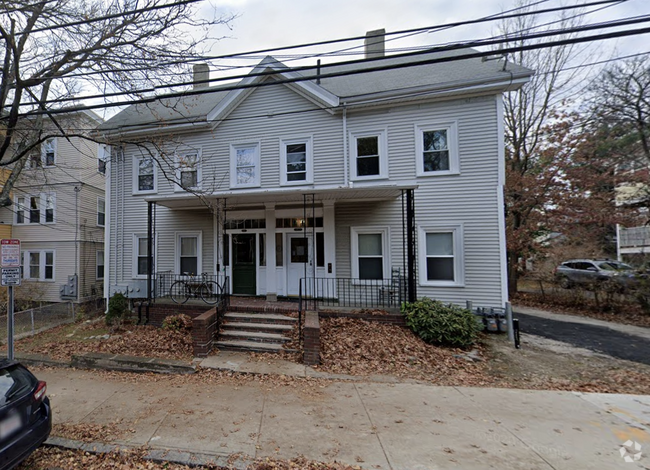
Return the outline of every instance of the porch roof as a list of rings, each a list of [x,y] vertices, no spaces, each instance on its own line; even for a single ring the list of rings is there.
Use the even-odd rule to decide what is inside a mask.
[[[248,205],[262,205],[266,203],[287,204],[303,203],[305,195],[315,195],[315,202],[330,201],[352,201],[356,200],[371,201],[389,200],[399,197],[403,190],[416,189],[418,185],[412,184],[400,185],[393,184],[358,187],[354,187],[302,188],[280,188],[224,191],[207,194],[194,194],[188,193],[168,195],[154,195],[146,197],[145,200],[172,209],[198,209],[205,208],[207,203],[225,200],[227,205],[231,206]]]

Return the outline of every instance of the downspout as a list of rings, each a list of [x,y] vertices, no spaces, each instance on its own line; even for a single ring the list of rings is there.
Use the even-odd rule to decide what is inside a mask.
[[[348,172],[349,170],[349,164],[348,160],[349,158],[348,153],[347,130],[347,110],[345,102],[343,104],[343,116],[342,114],[343,122],[343,142],[344,150],[343,148],[344,164],[344,185],[346,188],[349,184]]]
[[[109,294],[109,290],[110,282],[109,278],[110,274],[110,240],[111,214],[110,205],[111,207],[111,180],[112,162],[110,157],[107,160],[105,187],[105,211],[108,216],[108,222],[105,226],[104,243],[104,296],[106,300],[106,307],[105,314],[108,314]]]

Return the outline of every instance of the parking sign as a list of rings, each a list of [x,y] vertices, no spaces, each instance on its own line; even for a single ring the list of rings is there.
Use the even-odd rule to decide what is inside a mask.
[[[0,243],[0,265],[7,268],[12,267],[20,267],[21,263],[20,255],[21,249],[20,240],[16,239],[2,239]]]

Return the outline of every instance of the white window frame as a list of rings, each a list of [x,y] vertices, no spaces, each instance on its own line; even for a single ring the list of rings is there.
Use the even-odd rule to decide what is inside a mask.
[[[106,223],[106,203],[105,198],[97,196],[97,216],[96,220],[97,226],[101,227],[105,227]],[[104,222],[102,225],[100,222],[100,214],[104,214]],[[100,202],[102,202],[104,207],[103,206],[103,211],[100,211]]]
[[[157,192],[157,166],[155,158],[144,156],[139,157],[134,157],[133,162],[133,195],[148,194],[152,194]],[[153,189],[149,190],[139,190],[139,162],[146,159],[150,159],[153,163]]]
[[[96,263],[95,270],[96,280],[103,280],[105,276],[106,265],[105,262],[105,251],[103,250],[97,250],[96,253]],[[102,262],[101,266],[103,266],[102,275],[101,277],[97,275],[98,273],[98,268],[100,265],[99,260],[99,256],[101,252]]]
[[[281,140],[281,147],[280,151],[281,159],[280,166],[281,185],[293,186],[298,185],[313,184],[313,140],[311,136],[309,137],[290,139],[285,139]],[[287,145],[305,144],[306,150],[306,169],[305,180],[293,181],[289,181],[287,175]]]
[[[99,174],[105,175],[107,167],[108,162],[112,153],[112,149],[111,146],[104,144],[98,144],[97,170]],[[103,171],[101,170],[103,166]]]
[[[176,182],[173,189],[177,192],[183,192],[188,190],[196,190],[201,188],[202,178],[202,154],[201,149],[194,149],[181,152],[177,152],[174,157]],[[182,163],[183,158],[190,155],[192,156],[196,155],[196,164],[194,168],[196,172],[197,180],[197,185],[185,188],[181,184],[181,176],[184,168],[191,168]]]
[[[133,233],[132,258],[132,279],[147,279],[147,274],[142,275],[138,274],[138,268],[139,246],[138,242],[140,238],[148,239],[148,235],[145,233]],[[157,264],[157,237],[154,236],[154,269]]]
[[[370,280],[359,280],[359,265],[358,261],[359,257],[358,234],[382,234],[382,279],[386,279],[390,277],[390,261],[391,257],[390,248],[390,231],[389,227],[383,226],[370,226],[366,227],[350,227],[351,247],[351,271],[354,282],[362,283]]]
[[[203,273],[202,260],[202,231],[185,231],[181,232],[175,232],[174,266],[174,274],[184,274],[180,272],[181,238],[189,238],[193,237],[197,238],[197,271],[194,275],[199,275]]]
[[[381,130],[365,132],[351,132],[349,140],[350,149],[350,171],[351,179],[357,181],[384,179],[388,178],[388,163],[387,140],[387,132],[385,128]],[[357,140],[363,138],[377,137],[379,157],[379,175],[371,175],[359,176],[357,172],[357,163],[358,153]]]
[[[56,193],[41,193],[37,194],[24,194],[20,196],[16,196],[14,202],[15,208],[14,224],[23,226],[45,224],[50,225],[56,223]],[[31,222],[31,198],[37,198],[38,202],[39,218],[38,222]],[[53,219],[50,223],[46,221],[47,199],[49,195],[53,200]],[[22,212],[23,218],[23,222],[18,222],[19,212]],[[25,202],[22,206],[19,202],[22,198]]]
[[[41,145],[41,154],[42,166],[46,168],[48,167],[52,167],[56,166],[57,160],[57,155],[58,145],[56,136],[45,140]],[[47,164],[47,158],[46,154],[47,154],[46,148],[50,142],[52,147],[53,153],[53,163],[50,165]]]
[[[56,251],[53,249],[48,249],[46,250],[26,250],[22,252],[23,279],[31,281],[48,282],[56,282]],[[30,254],[39,254],[39,277],[30,277],[31,273],[30,264],[29,265]],[[52,253],[52,279],[45,279],[46,263],[46,253]]]
[[[41,218],[43,224],[55,224],[57,219],[57,212],[56,208],[57,206],[56,199],[56,193],[41,193]],[[50,222],[47,221],[46,210],[47,212],[47,201],[48,197],[51,197],[53,201],[53,210],[52,221]]]
[[[426,225],[418,227],[419,234],[419,251],[418,255],[419,271],[419,286],[448,287],[465,287],[464,268],[464,232],[462,224],[450,224],[448,225]],[[429,233],[451,233],[453,241],[454,273],[454,281],[431,281],[427,279],[427,266],[426,235]]]
[[[255,142],[248,142],[233,144],[230,147],[230,178],[231,188],[248,188],[259,187],[261,184],[261,145],[259,141]],[[238,149],[245,149],[248,148],[255,148],[255,166],[257,170],[255,174],[255,177],[251,183],[241,184],[237,184],[237,170],[236,153]]]
[[[460,168],[458,144],[458,129],[457,121],[448,121],[446,122],[440,122],[420,124],[415,126],[416,152],[416,174],[421,177],[428,176],[434,176],[455,175],[460,173]],[[449,170],[439,171],[424,171],[424,139],[423,141],[424,132],[438,131],[447,130],[447,141],[449,156]]]

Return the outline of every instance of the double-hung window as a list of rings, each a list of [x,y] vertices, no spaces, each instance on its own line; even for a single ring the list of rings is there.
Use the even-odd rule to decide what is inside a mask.
[[[134,159],[134,193],[152,193],[156,191],[156,171],[154,159],[151,157],[143,157]]]
[[[177,190],[195,189],[200,187],[201,177],[201,171],[200,152],[197,150],[177,154],[176,159],[176,175],[178,183]]]
[[[105,265],[104,256],[104,251],[99,249],[96,253],[96,280],[100,280],[104,279],[104,269]]]
[[[106,172],[107,162],[109,159],[112,152],[112,147],[104,144],[98,144],[98,167],[97,169],[100,174],[105,174]]]
[[[419,244],[420,258],[419,262],[420,270],[419,276],[421,285],[438,286],[449,286],[453,285],[460,286],[464,285],[463,251],[463,240],[462,225],[440,227],[433,226],[420,228],[420,234]]]
[[[382,227],[351,227],[351,233],[352,265],[352,277],[356,279],[367,280],[377,280],[384,279],[389,269],[388,228]]]
[[[41,251],[23,251],[23,278],[31,280],[46,281],[54,281],[54,251],[43,250]]]
[[[41,154],[43,166],[49,167],[54,166],[56,162],[56,158],[57,144],[56,138],[50,138],[45,141],[41,146]]]
[[[202,237],[200,232],[180,232],[176,234],[176,272],[180,274],[191,274],[196,275],[202,273],[201,246]]]
[[[34,224],[55,223],[55,213],[56,199],[54,194],[44,193],[39,194],[16,197],[16,224]]]
[[[145,278],[148,274],[149,259],[148,242],[147,235],[143,234],[134,234],[133,243],[133,278]]]
[[[312,141],[310,137],[305,139],[285,140],[281,142],[281,183],[284,185],[312,183]]]
[[[46,194],[42,197],[44,198],[45,206],[44,223],[55,223],[55,194]]]
[[[97,225],[103,227],[105,226],[105,220],[106,216],[105,209],[105,199],[98,196],[97,201]]]
[[[449,122],[436,124],[416,126],[416,163],[418,176],[442,175],[455,174],[459,173],[459,164],[457,136],[457,126],[456,122]]]
[[[352,178],[358,180],[369,179],[386,178],[388,172],[387,168],[386,135],[385,131],[370,133],[355,133],[351,134],[351,172]]]
[[[255,187],[260,186],[260,147],[259,143],[249,143],[247,144],[233,144],[231,148],[231,187]]]

